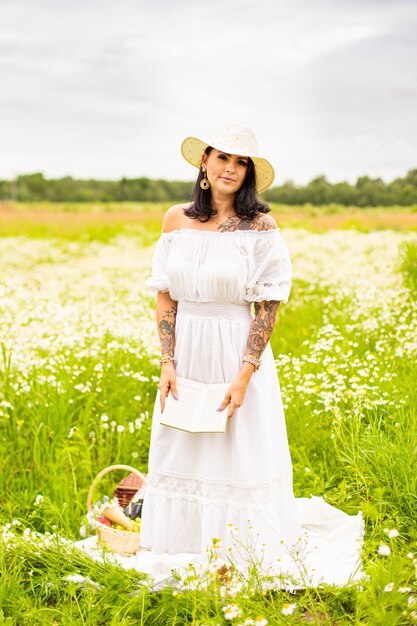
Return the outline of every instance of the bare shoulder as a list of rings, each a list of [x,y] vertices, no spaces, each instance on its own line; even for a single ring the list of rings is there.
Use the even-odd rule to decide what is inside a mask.
[[[181,222],[184,216],[184,210],[190,207],[190,203],[186,203],[184,204],[179,204],[171,206],[166,212],[163,219],[162,226],[162,232],[170,232],[180,227]]]
[[[265,214],[261,213],[256,216],[253,221],[253,229],[256,230],[261,231],[278,229],[278,226],[274,218],[270,215]]]

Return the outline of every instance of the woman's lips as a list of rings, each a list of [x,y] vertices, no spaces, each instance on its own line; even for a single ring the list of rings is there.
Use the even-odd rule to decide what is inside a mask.
[[[223,177],[221,177],[222,179],[228,182],[234,182],[234,180],[229,178]]]

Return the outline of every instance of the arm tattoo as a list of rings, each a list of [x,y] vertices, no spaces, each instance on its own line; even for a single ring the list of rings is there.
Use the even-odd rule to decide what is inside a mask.
[[[161,345],[161,350],[162,356],[174,356],[175,338],[175,332],[176,316],[177,310],[176,306],[171,306],[171,307],[162,311],[160,321],[159,319],[158,328]]]
[[[259,360],[265,348],[273,330],[279,305],[279,301],[264,301],[262,302],[255,302],[255,316],[250,329],[245,354],[252,356]]]

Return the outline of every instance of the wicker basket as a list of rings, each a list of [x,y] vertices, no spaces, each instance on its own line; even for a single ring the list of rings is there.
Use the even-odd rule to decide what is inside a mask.
[[[121,530],[112,528],[97,521],[97,533],[100,541],[106,544],[109,549],[118,554],[124,556],[132,556],[140,549],[140,533],[136,533],[128,530]],[[90,513],[92,506],[92,501],[93,491],[98,481],[111,470],[122,469],[135,473],[141,480],[141,482],[147,484],[147,481],[144,475],[133,467],[125,465],[113,465],[102,470],[94,479],[90,486],[87,498],[87,509]]]

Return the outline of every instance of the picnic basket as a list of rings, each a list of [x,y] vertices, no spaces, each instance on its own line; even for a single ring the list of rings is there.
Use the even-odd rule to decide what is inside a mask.
[[[131,472],[129,475],[122,479],[116,487],[114,492],[114,496],[117,497],[119,503],[122,508],[125,508],[127,504],[128,504],[136,493],[141,487],[144,483],[143,479],[143,475],[139,476],[135,472]]]
[[[128,530],[122,530],[110,527],[97,521],[97,533],[100,541],[106,544],[109,549],[122,556],[132,556],[140,549],[140,533],[132,532]],[[91,483],[87,497],[87,509],[89,513],[92,508],[93,491],[99,480],[108,473],[114,470],[123,469],[129,471],[137,476],[140,481],[139,487],[143,484],[147,485],[147,480],[145,476],[136,469],[127,465],[120,464],[107,467],[100,471]]]

